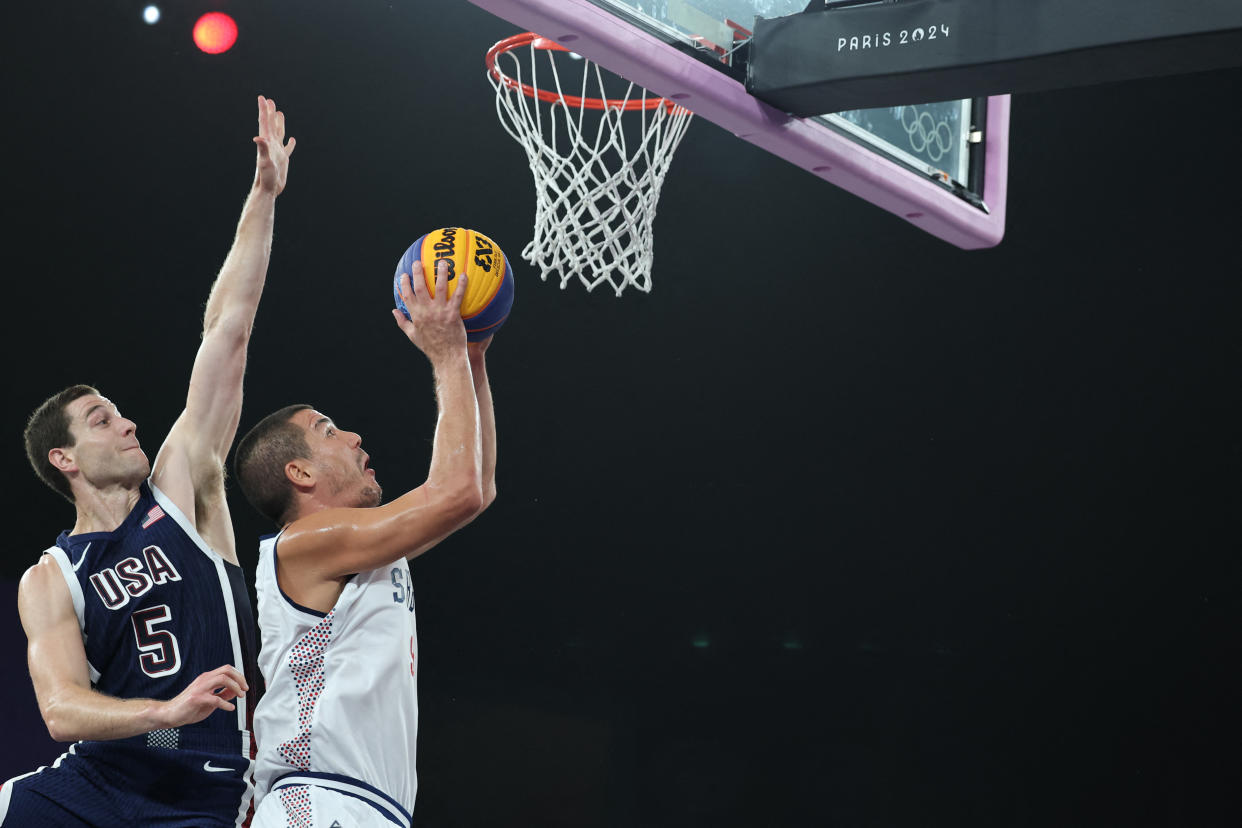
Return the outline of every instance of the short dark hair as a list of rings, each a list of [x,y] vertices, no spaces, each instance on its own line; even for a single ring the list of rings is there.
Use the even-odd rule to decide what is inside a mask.
[[[283,408],[264,417],[239,441],[234,458],[235,474],[247,499],[254,508],[279,526],[283,526],[293,502],[294,490],[284,471],[286,464],[295,459],[310,459],[311,452],[303,430],[290,420],[296,412],[313,408],[306,404],[295,404]]]
[[[72,503],[74,499],[68,479],[62,472],[53,466],[48,458],[50,451],[55,448],[71,447],[77,442],[70,429],[70,419],[66,411],[68,404],[81,397],[99,393],[93,386],[78,384],[68,387],[44,401],[30,416],[24,431],[24,440],[27,457],[37,476],[45,483]]]

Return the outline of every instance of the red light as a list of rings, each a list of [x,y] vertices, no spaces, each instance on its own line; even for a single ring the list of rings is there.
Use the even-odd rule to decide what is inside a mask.
[[[231,48],[237,40],[238,30],[235,22],[229,15],[218,12],[206,13],[198,19],[193,28],[193,39],[197,47],[202,51],[209,54],[220,54]]]

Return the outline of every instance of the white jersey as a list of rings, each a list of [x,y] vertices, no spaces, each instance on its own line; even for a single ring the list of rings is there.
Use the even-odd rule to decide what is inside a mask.
[[[262,538],[255,582],[261,640],[258,662],[267,688],[255,711],[254,728],[257,744],[256,799],[258,803],[275,787],[286,790],[295,783],[333,788],[367,800],[409,824],[417,789],[415,762],[418,712],[416,690],[417,638],[410,568],[405,560],[351,577],[332,610],[326,614],[295,604],[280,588],[276,576],[278,534]]]

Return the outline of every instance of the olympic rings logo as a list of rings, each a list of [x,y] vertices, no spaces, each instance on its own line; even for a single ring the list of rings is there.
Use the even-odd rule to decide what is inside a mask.
[[[947,120],[936,121],[932,115],[925,110],[920,112],[916,106],[903,106],[899,115],[900,121],[907,134],[912,149],[919,153],[926,153],[930,161],[938,161],[952,150],[954,145],[952,129]]]

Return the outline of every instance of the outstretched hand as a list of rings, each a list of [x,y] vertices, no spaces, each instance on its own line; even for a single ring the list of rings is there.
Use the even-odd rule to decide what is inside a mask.
[[[230,700],[243,696],[249,688],[243,674],[232,665],[226,665],[201,674],[184,690],[174,698],[164,703],[163,717],[165,721],[164,727],[177,727],[201,721],[217,709],[232,711],[237,708]]]
[[[434,295],[429,295],[421,262],[415,261],[411,268],[413,274],[401,274],[400,291],[409,316],[394,308],[392,313],[396,322],[412,343],[434,362],[441,357],[464,349],[466,342],[465,327],[460,314],[461,304],[467,288],[467,278],[464,272],[456,276],[457,284],[450,298],[448,287],[448,266],[446,261],[440,260],[437,266]]]
[[[285,186],[290,156],[295,148],[296,140],[291,137],[285,140],[285,114],[277,110],[275,102],[260,95],[258,101],[258,119],[259,135],[253,139],[257,146],[256,167],[256,182],[261,189],[276,195],[280,194]]]

